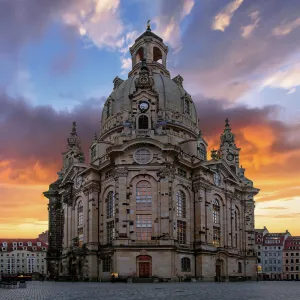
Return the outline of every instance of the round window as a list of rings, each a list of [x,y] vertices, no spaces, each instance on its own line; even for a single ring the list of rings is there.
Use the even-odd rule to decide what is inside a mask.
[[[137,149],[134,155],[134,160],[139,164],[147,164],[151,161],[153,157],[152,153],[149,149],[145,148],[139,148],[141,149]]]

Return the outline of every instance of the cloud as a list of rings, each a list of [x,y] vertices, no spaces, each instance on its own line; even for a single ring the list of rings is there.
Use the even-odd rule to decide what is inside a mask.
[[[252,13],[248,16],[251,18],[252,22],[251,24],[244,26],[241,29],[242,33],[242,37],[245,38],[246,38],[250,37],[255,28],[257,28],[258,24],[260,20],[259,15],[259,11],[256,11]]]
[[[289,214],[284,214],[274,215],[271,217],[278,219],[295,219],[299,218],[300,214],[300,213],[291,213]],[[256,217],[263,218],[270,218],[270,215],[262,215],[258,214],[257,216],[256,214]]]
[[[107,47],[113,49],[122,47],[124,42],[121,36],[124,28],[119,15],[119,10],[120,0],[84,0],[82,1],[72,1],[70,5],[66,11],[62,11],[62,19],[66,24],[75,28],[80,36],[84,36],[91,40],[99,48]]]
[[[231,19],[233,16],[235,12],[240,6],[243,2],[243,0],[235,0],[231,2],[223,9],[223,10],[214,17],[214,20],[212,25],[212,29],[215,30],[225,31],[226,28],[230,25]]]
[[[29,184],[46,183],[54,178],[56,171],[60,169],[61,161],[61,153],[66,147],[66,139],[71,129],[71,125],[74,120],[77,122],[78,133],[82,140],[86,152],[92,140],[94,133],[98,131],[97,125],[100,118],[101,105],[103,104],[105,98],[93,98],[83,101],[71,111],[62,111],[58,112],[49,106],[38,106],[34,107],[26,102],[24,99],[14,99],[2,93],[0,96],[0,161],[2,164],[0,175],[1,182],[6,183],[16,183]]]
[[[300,63],[296,64],[292,64],[286,67],[282,70],[280,70],[272,74],[264,80],[263,84],[261,85],[264,87],[279,88],[283,89],[288,90],[288,94],[290,94],[296,91],[296,87],[300,86]]]
[[[282,206],[278,206],[276,207],[264,207],[260,209],[273,210],[284,210],[288,208]]]
[[[274,27],[273,34],[275,36],[283,36],[287,35],[300,26],[300,18],[298,18],[288,23],[284,23],[280,25],[275,28]]]
[[[182,37],[182,44],[191,46],[185,46],[168,62],[170,71],[181,74],[184,78],[185,87],[192,93],[201,91],[207,98],[226,98],[233,102],[246,96],[253,90],[259,89],[265,80],[277,72],[290,61],[292,57],[297,55],[300,50],[300,45],[298,41],[300,37],[298,28],[288,35],[284,36],[280,39],[272,35],[273,28],[279,24],[282,19],[291,19],[300,14],[300,1],[292,0],[287,3],[280,2],[275,5],[269,1],[254,1],[244,0],[230,20],[230,26],[218,26],[219,30],[226,27],[225,33],[218,30],[211,30],[212,19],[223,11],[224,7],[238,2],[226,0],[222,1],[206,1],[196,4],[190,15],[189,21],[185,26],[185,33]]]
[[[180,27],[182,21],[191,13],[193,8],[195,4],[194,0],[166,0],[160,2],[159,12],[158,16],[153,19],[153,23],[155,23],[156,27],[155,32],[164,39],[164,41],[168,43],[175,51],[179,51],[182,47],[181,36],[182,33]]]

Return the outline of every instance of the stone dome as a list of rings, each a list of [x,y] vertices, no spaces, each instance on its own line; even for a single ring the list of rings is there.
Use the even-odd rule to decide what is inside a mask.
[[[190,96],[184,89],[180,84],[176,83],[175,79],[176,77],[172,80],[168,76],[158,73],[153,72],[152,77],[154,82],[153,86],[153,90],[158,93],[159,103],[159,111],[170,110],[180,113],[184,113],[184,103],[186,96],[191,100]],[[116,115],[118,113],[122,111],[130,111],[132,106],[130,96],[136,91],[135,83],[136,79],[140,76],[136,74],[124,81],[117,87],[113,91],[110,95],[104,107],[105,107],[107,102],[112,100],[111,112],[110,116]],[[193,102],[191,102],[189,115],[191,120],[194,124],[197,124],[197,115],[195,106]],[[102,124],[106,121],[107,117],[105,113],[105,109],[103,109],[102,116]]]

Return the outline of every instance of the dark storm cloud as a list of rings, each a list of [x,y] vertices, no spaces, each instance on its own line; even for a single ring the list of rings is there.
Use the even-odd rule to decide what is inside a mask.
[[[257,126],[258,125],[264,126],[268,124],[275,127],[275,128],[280,127],[284,128],[284,125],[280,122],[273,121],[270,117],[280,109],[280,107],[275,105],[266,106],[262,108],[249,108],[244,105],[230,106],[230,102],[225,99],[220,100],[214,99],[209,99],[199,95],[195,95],[193,98],[198,113],[198,117],[200,121],[200,126],[204,134],[214,136],[224,130],[225,118],[229,118],[233,130],[238,129],[237,131],[245,127],[253,125]]]
[[[83,101],[70,112],[64,111],[57,112],[51,106],[40,106],[34,107],[25,102],[23,99],[13,99],[5,94],[0,94],[0,160],[15,160],[21,162],[27,159],[33,159],[46,164],[54,161],[61,162],[61,152],[65,150],[67,144],[66,140],[71,129],[73,120],[77,122],[77,131],[82,141],[85,152],[92,141],[94,133],[99,131],[99,123],[101,108],[104,99],[100,98],[99,99],[93,98]]]

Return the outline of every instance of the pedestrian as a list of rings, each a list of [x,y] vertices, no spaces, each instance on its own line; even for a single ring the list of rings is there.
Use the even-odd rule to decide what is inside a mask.
[[[112,283],[116,282],[115,281],[115,276],[116,275],[112,274]]]

